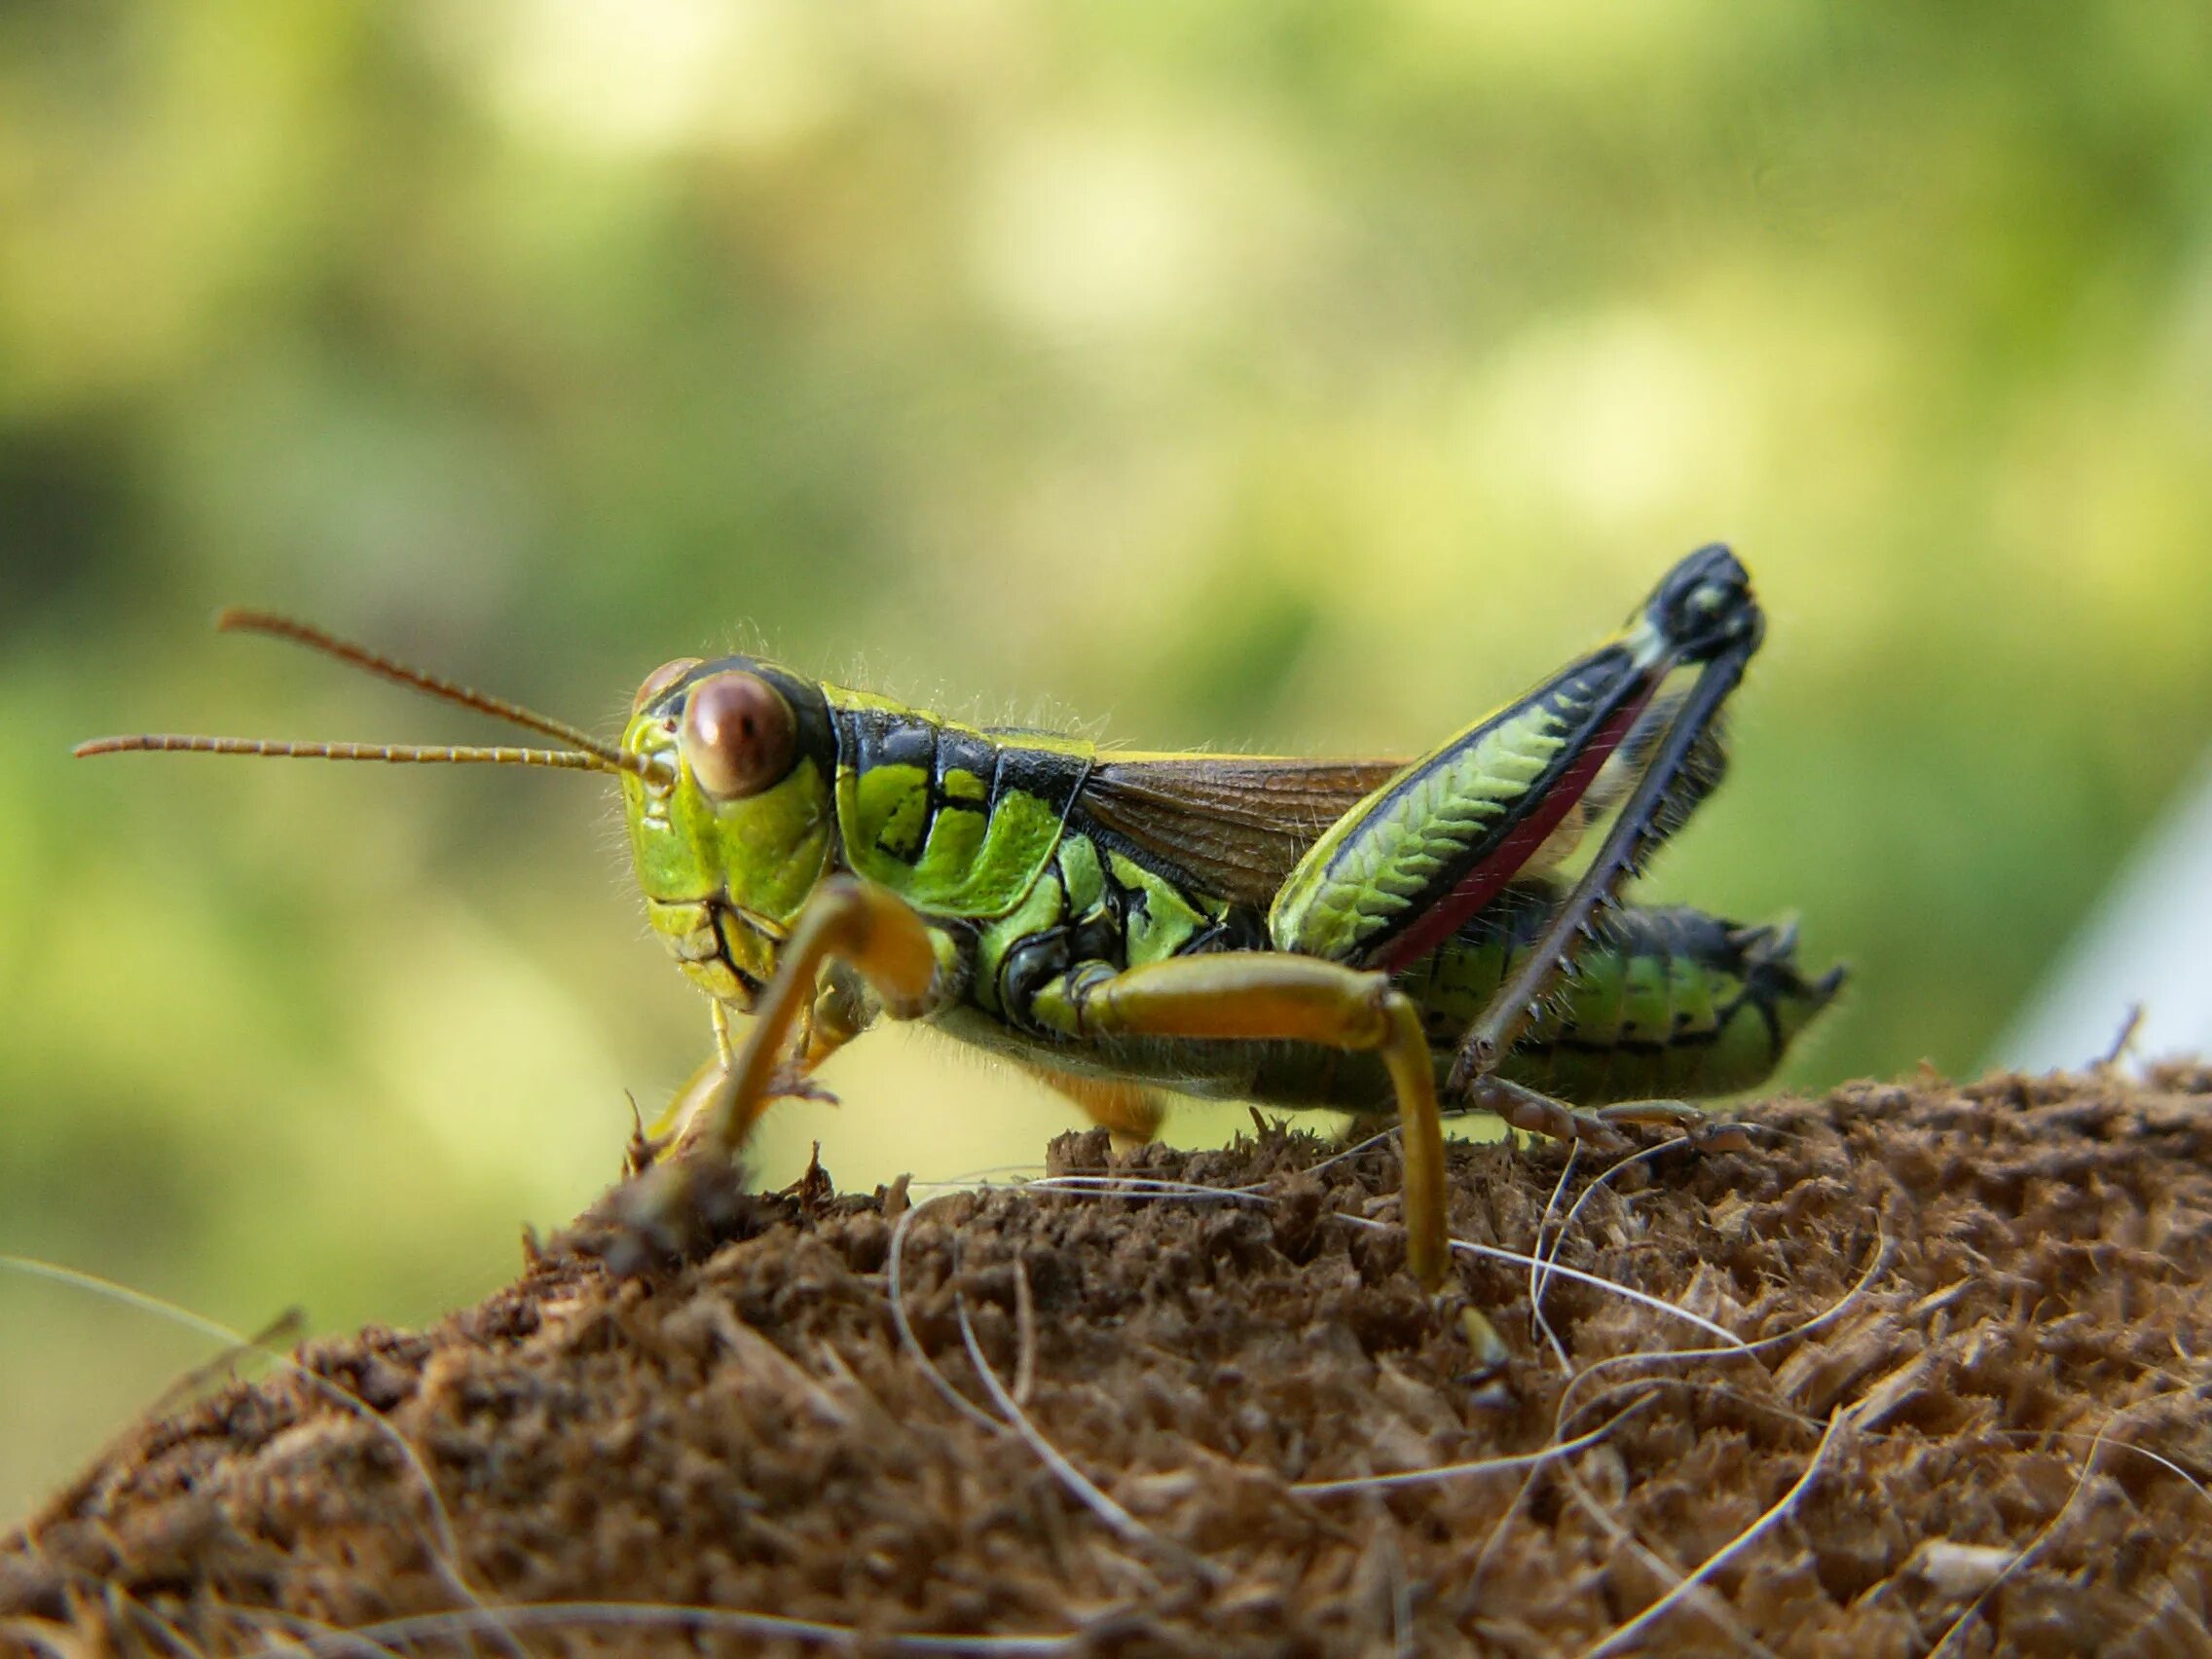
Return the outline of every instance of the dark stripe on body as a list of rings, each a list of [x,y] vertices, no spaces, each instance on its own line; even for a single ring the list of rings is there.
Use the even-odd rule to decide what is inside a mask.
[[[1102,892],[1092,907],[1080,917],[1069,913],[1073,903],[1057,854],[1038,878],[1058,888],[1060,920],[1022,939],[1007,949],[997,969],[995,990],[1008,1018],[1025,1029],[1058,1040],[1059,1035],[1033,1018],[1033,1003],[1040,990],[1080,963],[1100,963],[1119,974],[1129,967],[1129,929],[1147,914],[1152,896],[1143,888],[1125,883],[1112,867],[1116,838],[1071,825],[1061,846],[1077,838],[1089,840],[1096,853]],[[1199,930],[1172,952],[1175,957],[1268,948],[1264,919],[1246,906],[1231,906],[1217,921]],[[1162,866],[1162,860],[1126,855],[1193,900],[1206,896],[1187,876]]]
[[[1549,770],[1521,798],[1481,856],[1468,861],[1442,899],[1409,915],[1401,931],[1368,953],[1372,966],[1386,972],[1399,971],[1443,940],[1497,895],[1588,792],[1602,767],[1630,730],[1648,700],[1644,697],[1626,700],[1577,745],[1571,740],[1564,764]]]
[[[880,853],[912,866],[919,859],[941,811],[975,812],[987,819],[1009,793],[1016,791],[1037,797],[1064,814],[1089,769],[1088,757],[994,740],[981,732],[945,725],[923,712],[864,707],[832,707],[828,716],[835,730],[836,764],[860,777],[882,766],[909,766],[923,772],[928,798],[919,828],[908,847],[876,844]],[[968,772],[982,782],[981,799],[948,793],[947,776],[955,770]]]

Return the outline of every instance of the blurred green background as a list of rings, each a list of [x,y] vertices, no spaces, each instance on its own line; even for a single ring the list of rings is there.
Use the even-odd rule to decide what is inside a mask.
[[[739,644],[973,716],[1078,719],[1129,744],[1400,752],[1422,747],[1610,628],[1679,552],[1723,536],[1751,563],[1771,614],[1770,643],[1739,701],[1737,773],[1648,886],[1746,918],[1801,909],[1809,963],[1853,962],[1855,988],[1790,1079],[1972,1065],[2212,736],[2212,14],[2194,0],[2104,7],[1569,0],[1565,5],[696,0],[244,0],[214,7],[41,0],[0,10],[0,1247],[74,1264],[251,1329],[299,1303],[316,1329],[431,1318],[511,1273],[521,1221],[558,1226],[614,1172],[633,1092],[656,1105],[706,1052],[705,1011],[642,928],[607,787],[582,777],[141,758],[71,763],[70,743],[111,729],[496,742],[484,724],[270,643],[208,635],[219,602],[273,605],[609,731],[650,667]],[[841,1185],[1033,1161],[1072,1114],[1041,1088],[910,1034],[880,1034],[833,1063],[841,1109],[786,1107],[767,1131],[767,1176],[788,1180],[815,1136]],[[0,1518],[18,1512],[209,1345],[86,1297],[0,1274]]]

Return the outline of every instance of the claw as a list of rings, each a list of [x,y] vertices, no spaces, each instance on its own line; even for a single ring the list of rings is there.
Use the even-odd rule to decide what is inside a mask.
[[[1506,1380],[1513,1356],[1490,1318],[1483,1311],[1470,1304],[1459,1309],[1459,1328],[1472,1364],[1454,1380],[1472,1390],[1470,1404],[1491,1409],[1511,1409],[1516,1402]]]
[[[805,1071],[800,1061],[788,1059],[776,1067],[771,1073],[764,1089],[766,1097],[777,1099],[795,1099],[836,1106],[841,1103],[838,1097]]]
[[[636,1178],[653,1167],[676,1138],[675,1130],[665,1127],[666,1113],[649,1132],[645,1124],[635,1097],[629,1096],[634,1128],[624,1151],[624,1173],[626,1178]]]
[[[1721,1120],[1712,1121],[1690,1131],[1693,1146],[1703,1152],[1750,1153],[1755,1150],[1753,1140],[1746,1127],[1739,1124]]]
[[[628,1275],[699,1256],[729,1237],[747,1235],[766,1222],[761,1200],[747,1190],[747,1174],[739,1164],[701,1148],[661,1160],[612,1191],[581,1220],[569,1237],[585,1253],[598,1256],[617,1274]]]

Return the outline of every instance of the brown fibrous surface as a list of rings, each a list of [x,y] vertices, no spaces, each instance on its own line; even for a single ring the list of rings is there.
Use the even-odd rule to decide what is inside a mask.
[[[1272,1126],[1228,1152],[1112,1154],[1102,1133],[1055,1143],[1051,1167],[1092,1180],[943,1195],[836,1196],[819,1175],[791,1193],[724,1204],[713,1237],[676,1262],[594,1219],[533,1254],[517,1283],[424,1333],[367,1329],[137,1426],[0,1547],[0,1652],[55,1654],[579,1652],[1228,1654],[1764,1652],[1789,1655],[2204,1653],[2211,1588],[2212,1072],[2171,1069],[2135,1084],[2115,1075],[1873,1085],[1746,1107],[1747,1137],[1666,1149],[1620,1169],[1554,1148],[1456,1148],[1451,1168],[1454,1235],[1478,1246],[1557,1252],[1535,1325],[1529,1265],[1462,1255],[1453,1301],[1427,1298],[1404,1272],[1392,1149],[1353,1155]]]

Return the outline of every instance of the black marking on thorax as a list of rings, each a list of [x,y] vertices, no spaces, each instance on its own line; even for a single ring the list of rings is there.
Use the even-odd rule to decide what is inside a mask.
[[[1001,1007],[1025,1027],[1051,1034],[1028,1016],[1034,997],[1051,981],[1082,962],[1103,963],[1117,972],[1127,970],[1130,923],[1145,914],[1153,897],[1144,887],[1123,881],[1106,854],[1120,850],[1113,835],[1072,817],[1067,835],[1088,837],[1098,851],[1102,887],[1098,903],[1082,916],[1071,914],[1072,901],[1057,856],[1038,878],[1058,886],[1060,920],[1024,938],[1007,951],[998,968],[995,986]],[[1173,954],[1184,956],[1229,951],[1271,949],[1264,917],[1247,906],[1232,905],[1218,920],[1193,934]],[[1158,859],[1132,849],[1126,855],[1166,880],[1196,892],[1187,879]]]
[[[947,724],[922,712],[848,706],[830,709],[839,769],[850,767],[858,778],[885,766],[912,767],[921,773],[927,800],[911,839],[896,845],[877,840],[879,852],[912,866],[919,858],[941,812],[966,810],[989,817],[1012,792],[1035,795],[1063,817],[1090,767],[1088,756],[1024,746],[971,729]],[[950,781],[954,773],[966,773],[980,781],[980,797],[954,790]]]

